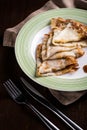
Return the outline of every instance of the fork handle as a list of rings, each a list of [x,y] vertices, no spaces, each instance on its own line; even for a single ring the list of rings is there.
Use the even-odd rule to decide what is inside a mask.
[[[31,104],[28,102],[29,103],[25,102],[23,103],[30,108],[41,120],[49,129],[50,130],[59,130],[59,128],[57,127],[49,120],[39,111]]]

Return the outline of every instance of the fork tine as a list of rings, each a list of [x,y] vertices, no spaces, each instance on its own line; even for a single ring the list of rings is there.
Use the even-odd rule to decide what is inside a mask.
[[[16,96],[14,92],[12,91],[7,82],[3,83],[4,86],[8,92],[10,96],[14,99]]]
[[[15,93],[20,94],[21,94],[21,92],[13,82],[10,78],[8,81],[8,82],[11,86],[15,92]]]
[[[20,93],[21,95],[21,92],[11,80],[10,78],[9,80],[8,80],[3,84],[9,93],[13,98],[19,95]]]

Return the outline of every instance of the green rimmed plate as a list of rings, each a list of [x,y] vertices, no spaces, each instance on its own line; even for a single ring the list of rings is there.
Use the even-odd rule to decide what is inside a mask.
[[[35,51],[37,46],[42,40],[44,34],[49,32],[50,30],[50,25],[49,27],[50,20],[51,18],[56,17],[60,17],[74,19],[79,21],[85,24],[87,24],[87,11],[79,9],[70,9],[64,8],[62,9],[56,9],[48,11],[45,12],[38,15],[34,17],[25,24],[20,31],[16,39],[15,48],[15,53],[17,61],[19,65],[25,74],[33,80],[43,86],[49,88],[56,90],[67,91],[75,91],[86,90],[87,88],[87,73],[84,73],[83,68],[83,66],[87,64],[87,49],[85,49],[85,53],[86,52],[84,56],[78,59],[78,60],[80,67],[75,73],[71,74],[67,74],[60,76],[42,77],[39,78],[35,77],[36,64],[35,57]]]

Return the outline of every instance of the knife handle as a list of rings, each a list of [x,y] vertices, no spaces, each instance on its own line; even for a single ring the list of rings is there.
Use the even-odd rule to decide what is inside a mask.
[[[24,102],[24,104],[30,108],[41,120],[49,129],[50,130],[59,130],[59,128],[57,127],[49,120],[39,111],[31,104],[28,102]]]

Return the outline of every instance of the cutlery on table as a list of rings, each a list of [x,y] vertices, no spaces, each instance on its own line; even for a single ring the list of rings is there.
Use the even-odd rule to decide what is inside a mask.
[[[19,104],[23,104],[29,107],[42,121],[49,129],[50,130],[59,130],[59,128],[57,127],[49,120],[40,112],[31,104],[28,102],[27,97],[21,92],[23,91],[20,91],[17,87],[12,81],[10,78],[9,80],[8,80],[4,83],[3,84],[5,87],[7,91],[11,97],[15,102]]]
[[[49,101],[38,91],[32,86],[22,77],[20,78],[21,82],[20,83],[25,87],[23,87],[28,94],[32,96],[30,97],[32,97],[37,101],[43,105],[50,110],[61,119],[63,120],[61,121],[64,121],[71,129],[76,130],[84,130],[74,122],[63,113],[57,108]]]

